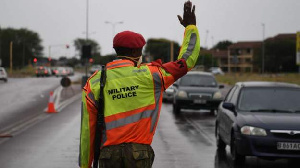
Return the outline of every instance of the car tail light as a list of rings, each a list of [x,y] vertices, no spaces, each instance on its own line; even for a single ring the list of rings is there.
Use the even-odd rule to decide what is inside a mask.
[[[57,74],[58,72],[58,70],[55,70],[54,73]]]

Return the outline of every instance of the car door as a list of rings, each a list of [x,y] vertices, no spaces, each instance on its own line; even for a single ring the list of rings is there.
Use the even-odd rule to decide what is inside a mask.
[[[223,124],[222,122],[223,131],[224,135],[221,137],[224,137],[224,141],[229,144],[230,143],[231,131],[232,125],[234,118],[234,113],[228,109],[222,108],[223,114],[222,118]],[[232,103],[232,98],[236,91],[238,87],[237,85],[233,87],[228,95],[225,100],[225,102],[230,103]]]
[[[236,119],[237,115],[236,110],[235,112],[233,111],[227,110],[226,113],[226,126],[225,124],[226,131],[224,131],[228,134],[226,134],[229,142],[231,141],[231,132],[234,127],[236,123]],[[233,91],[232,97],[230,98],[229,102],[232,103],[236,108],[237,102],[237,101],[239,93],[240,87],[237,85]]]
[[[235,89],[237,88],[235,87],[234,87],[230,89],[223,102],[223,103],[220,104],[218,115],[217,117],[219,129],[220,129],[220,134],[223,140],[227,142],[228,138],[227,136],[227,132],[228,132],[226,128],[228,124],[229,121],[227,121],[229,118],[227,112],[228,110],[222,107],[222,104],[225,102],[230,102],[230,100],[233,94]]]

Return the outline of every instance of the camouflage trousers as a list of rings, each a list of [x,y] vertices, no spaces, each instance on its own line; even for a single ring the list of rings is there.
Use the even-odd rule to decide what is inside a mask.
[[[102,168],[151,168],[154,160],[155,155],[153,150],[151,146],[149,145],[133,143],[124,143],[122,144],[103,147],[103,149],[101,149],[99,161],[99,167]]]

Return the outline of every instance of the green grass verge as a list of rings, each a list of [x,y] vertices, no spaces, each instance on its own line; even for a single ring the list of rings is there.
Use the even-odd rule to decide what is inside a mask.
[[[283,82],[292,83],[300,85],[300,74],[296,73],[278,74],[264,74],[246,73],[228,73],[224,75],[216,75],[216,78],[219,83],[225,83],[223,84],[233,85],[237,82],[250,81],[264,81]]]
[[[9,68],[6,69],[8,76],[8,77],[13,78],[31,77],[35,76],[35,68],[31,66],[28,66],[22,69],[14,69],[13,68],[12,73]]]

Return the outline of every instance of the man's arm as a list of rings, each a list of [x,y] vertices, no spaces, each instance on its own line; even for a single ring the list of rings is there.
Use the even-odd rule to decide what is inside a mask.
[[[188,71],[192,69],[195,65],[197,61],[199,55],[200,49],[200,39],[198,31],[196,26],[195,5],[192,5],[192,2],[188,1],[184,3],[184,9],[183,18],[179,15],[177,15],[178,18],[180,22],[185,28],[185,33],[182,46],[178,57],[178,60],[183,59],[185,60],[187,65]]]
[[[180,22],[185,28],[185,30],[183,42],[181,47],[180,52],[176,61],[163,64],[162,64],[161,60],[156,61],[151,63],[153,64],[151,65],[155,65],[160,67],[162,74],[164,78],[164,84],[165,88],[169,87],[172,84],[178,79],[184,75],[195,66],[196,63],[199,55],[200,49],[200,39],[197,27],[196,26],[195,8],[190,1],[188,1],[184,4],[184,8],[183,19],[182,17],[178,15],[178,18]]]
[[[94,144],[95,128],[97,112],[97,107],[94,96],[90,88],[90,80],[88,80],[85,86],[82,91],[82,101],[81,116],[81,120],[80,141],[79,162],[79,167],[84,168],[90,168],[93,160],[94,152]]]

